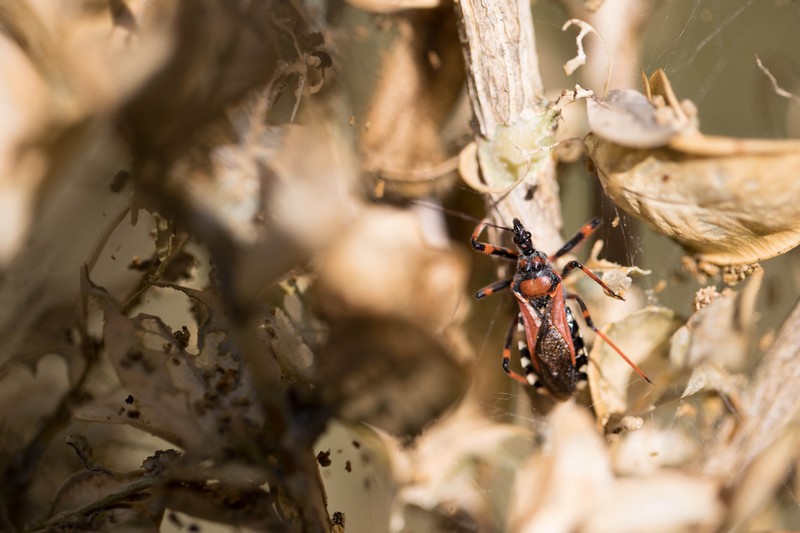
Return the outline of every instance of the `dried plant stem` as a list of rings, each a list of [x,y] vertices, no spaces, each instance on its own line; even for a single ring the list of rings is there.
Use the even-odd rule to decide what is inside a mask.
[[[477,125],[476,140],[482,176],[488,186],[497,189],[517,183],[509,192],[492,195],[496,222],[507,224],[514,218],[519,218],[532,232],[538,247],[547,250],[556,250],[560,244],[561,216],[553,153],[537,149],[555,144],[554,131],[558,115],[547,106],[538,61],[530,2],[523,0],[460,0],[457,4],[460,36],[467,68],[468,88]]]
[[[43,528],[35,531],[49,531],[71,518],[83,517],[102,510],[109,506],[126,499],[133,495],[151,488],[155,485],[156,479],[152,477],[145,477],[133,482],[120,491],[112,493],[77,508],[65,511],[47,520],[39,525]]]
[[[798,302],[783,325],[777,338],[764,357],[753,381],[742,397],[742,409],[738,419],[716,433],[716,438],[706,449],[699,469],[704,473],[721,476],[728,485],[735,483],[750,464],[763,452],[776,442],[792,423],[797,421],[800,410],[800,328],[800,302]]]

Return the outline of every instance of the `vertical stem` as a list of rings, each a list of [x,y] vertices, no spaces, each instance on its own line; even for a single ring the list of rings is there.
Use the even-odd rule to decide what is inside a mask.
[[[459,29],[467,70],[468,87],[476,123],[476,142],[482,177],[489,188],[512,190],[491,194],[497,223],[510,224],[512,218],[519,218],[533,234],[536,245],[544,250],[556,250],[561,243],[561,215],[553,153],[547,149],[555,144],[554,135],[558,114],[547,106],[539,66],[530,3],[526,0],[458,0],[457,5]]]

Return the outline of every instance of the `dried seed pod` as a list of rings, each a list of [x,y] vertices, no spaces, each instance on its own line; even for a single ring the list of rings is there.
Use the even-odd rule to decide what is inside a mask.
[[[663,73],[657,72],[647,83],[649,106],[644,96],[632,91],[614,92],[606,99],[592,101],[587,107],[590,125],[594,133],[587,136],[585,143],[605,191],[623,210],[643,220],[656,230],[674,238],[700,260],[719,265],[754,263],[783,253],[800,243],[800,204],[785,201],[800,194],[800,182],[794,178],[800,171],[800,143],[793,141],[758,140],[705,136],[695,129],[690,104],[677,101]],[[638,140],[629,139],[631,130]]]

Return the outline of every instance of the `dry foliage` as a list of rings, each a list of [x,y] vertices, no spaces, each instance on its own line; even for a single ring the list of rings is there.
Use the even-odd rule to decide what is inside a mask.
[[[785,201],[796,190],[797,144],[703,136],[691,103],[678,101],[662,71],[646,80],[645,95],[630,88],[596,96],[579,86],[550,101],[544,91],[529,2],[496,0],[446,2],[405,0],[340,2],[195,0],[0,0],[0,52],[7,75],[0,84],[0,212],[4,230],[0,240],[0,506],[3,531],[243,529],[258,531],[425,531],[604,532],[745,530],[755,524],[793,527],[775,495],[796,481],[800,311],[794,310],[769,346],[756,338],[763,270],[751,265],[798,245],[797,202]],[[596,284],[577,273],[565,283],[587,301],[595,321],[655,382],[649,386],[605,343],[584,330],[590,350],[589,389],[562,403],[505,379],[496,360],[486,373],[476,346],[499,352],[485,330],[498,316],[468,303],[475,286],[465,245],[451,242],[440,204],[469,208],[458,194],[456,167],[499,225],[519,217],[548,254],[562,245],[556,146],[568,143],[558,129],[574,129],[565,108],[588,98],[588,154],[606,192],[619,207],[680,242],[707,273],[723,273],[745,283],[734,289],[698,291],[695,312],[668,308],[639,285],[652,272],[599,258],[599,240],[585,264],[628,301],[609,301]],[[579,65],[594,61],[589,26],[573,16],[593,19],[617,59],[620,40],[599,2],[565,2],[578,28]],[[618,25],[625,39],[637,39],[631,23]],[[491,260],[481,255],[472,264],[488,270]]]

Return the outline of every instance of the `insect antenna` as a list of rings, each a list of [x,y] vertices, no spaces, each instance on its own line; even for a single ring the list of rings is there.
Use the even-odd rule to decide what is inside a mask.
[[[478,224],[485,220],[459,211],[433,204],[416,200],[411,200],[411,204],[431,209],[459,219]],[[512,228],[496,224],[486,221],[485,226],[493,227],[501,230],[513,232]]]

